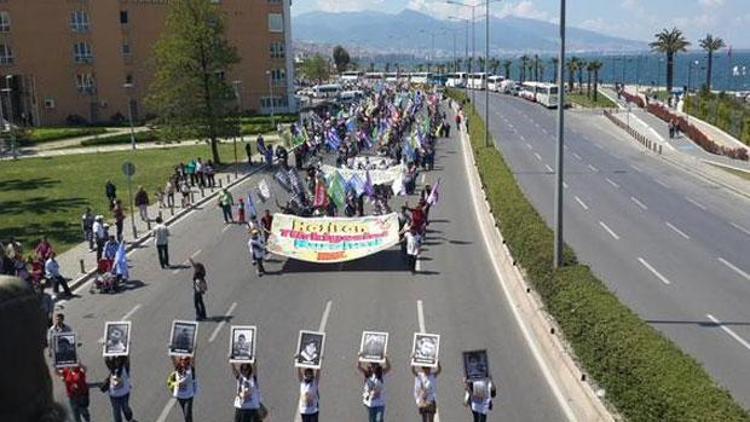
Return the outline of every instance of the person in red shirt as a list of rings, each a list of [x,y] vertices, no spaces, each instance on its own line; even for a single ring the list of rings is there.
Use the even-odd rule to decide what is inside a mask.
[[[58,370],[58,374],[65,384],[74,422],[80,422],[84,421],[89,422],[91,420],[88,408],[89,406],[89,392],[86,377],[86,368],[82,363],[77,366]]]
[[[261,219],[261,225],[266,242],[271,232],[271,230],[273,217],[268,209],[266,209],[262,218]]]

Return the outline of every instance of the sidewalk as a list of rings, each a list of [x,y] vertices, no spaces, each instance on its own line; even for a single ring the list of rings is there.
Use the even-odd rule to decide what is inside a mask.
[[[83,136],[83,137],[68,138],[55,141],[46,142],[38,144],[31,145],[21,150],[40,151],[52,150],[74,146],[78,146],[81,142],[96,139],[105,139],[111,137],[130,133],[130,128],[110,128],[111,131],[103,134]],[[150,129],[146,127],[135,127],[134,130],[135,133],[142,132]]]

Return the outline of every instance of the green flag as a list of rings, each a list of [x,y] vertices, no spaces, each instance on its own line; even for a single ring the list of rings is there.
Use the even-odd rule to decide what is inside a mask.
[[[336,171],[329,185],[328,190],[328,194],[336,205],[338,209],[343,209],[345,202],[346,197],[345,186],[345,182],[343,178],[340,173]]]

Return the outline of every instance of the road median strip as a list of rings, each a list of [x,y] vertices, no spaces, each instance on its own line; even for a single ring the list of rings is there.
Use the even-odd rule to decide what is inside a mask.
[[[588,267],[579,263],[572,249],[566,247],[564,253],[565,266],[558,270],[552,269],[553,233],[523,193],[500,152],[495,147],[484,147],[484,127],[481,119],[470,103],[464,107],[470,124],[469,131],[474,157],[486,197],[507,246],[529,282],[541,297],[549,313],[559,325],[579,364],[606,392],[607,399],[625,419],[636,421],[682,421],[689,420],[712,421],[750,421],[750,415],[735,402],[730,394],[714,382],[697,361],[684,353],[673,343],[620,302],[592,272]],[[466,100],[465,94],[449,89],[448,94],[458,101]]]

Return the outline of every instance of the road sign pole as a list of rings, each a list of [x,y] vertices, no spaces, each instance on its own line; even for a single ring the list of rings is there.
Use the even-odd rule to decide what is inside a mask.
[[[127,181],[128,179],[128,192],[129,200],[128,198],[131,224],[133,235],[134,242],[138,237],[137,230],[135,224],[134,214],[133,210],[132,187],[132,177],[128,175]]]
[[[561,268],[563,265],[563,247],[564,243],[563,236],[563,164],[564,126],[565,94],[564,80],[565,50],[566,0],[561,0],[560,5],[560,47],[558,65],[558,133],[556,149],[556,165],[557,163],[555,198],[555,209],[554,220],[555,224],[554,239],[554,268]]]

